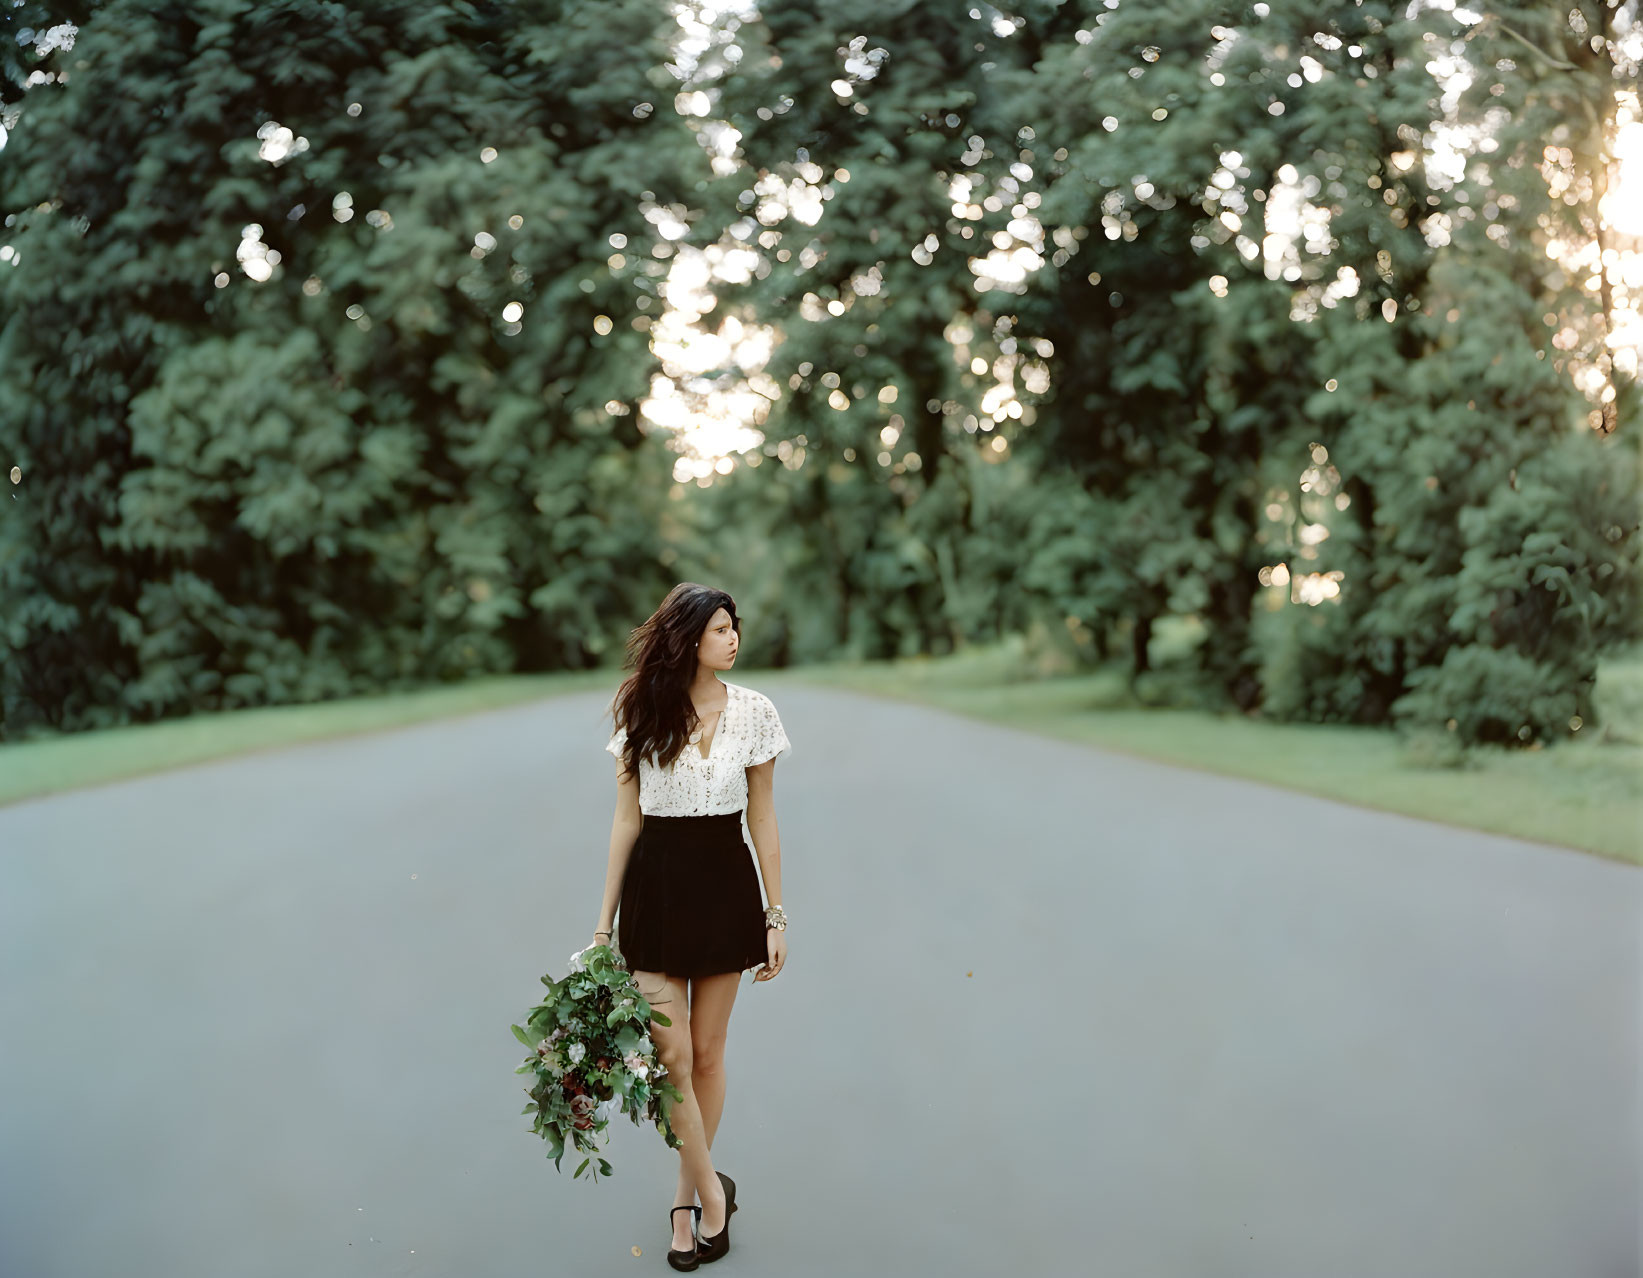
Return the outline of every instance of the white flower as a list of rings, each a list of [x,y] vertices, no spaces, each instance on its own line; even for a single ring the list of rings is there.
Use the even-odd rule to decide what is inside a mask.
[[[595,1113],[596,1121],[609,1122],[620,1109],[620,1098],[614,1098],[601,1102],[596,1108]]]
[[[580,972],[585,970],[586,966],[583,956],[586,951],[576,951],[568,960],[571,971]]]
[[[622,1060],[627,1069],[642,1080],[648,1079],[649,1068],[638,1051],[628,1053]]]
[[[566,1054],[571,1064],[577,1064],[583,1059],[586,1053],[586,1049],[584,1045],[578,1042],[570,1045]]]

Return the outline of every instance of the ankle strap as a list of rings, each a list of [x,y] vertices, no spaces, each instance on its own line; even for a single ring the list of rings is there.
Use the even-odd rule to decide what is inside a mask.
[[[684,1205],[676,1206],[671,1210],[670,1215],[679,1210],[691,1210],[700,1213],[701,1208],[694,1204],[689,1205]]]

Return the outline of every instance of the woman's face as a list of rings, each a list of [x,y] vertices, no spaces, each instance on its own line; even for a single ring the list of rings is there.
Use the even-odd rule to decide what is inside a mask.
[[[702,665],[715,669],[728,668],[732,664],[739,646],[739,639],[727,610],[722,607],[717,609],[700,638],[698,649],[698,660]]]

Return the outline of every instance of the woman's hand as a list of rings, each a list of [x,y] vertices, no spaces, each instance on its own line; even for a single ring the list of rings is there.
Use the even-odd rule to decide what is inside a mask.
[[[754,977],[755,982],[772,979],[783,967],[787,951],[785,931],[767,927],[767,950],[768,956],[766,964],[757,970]]]

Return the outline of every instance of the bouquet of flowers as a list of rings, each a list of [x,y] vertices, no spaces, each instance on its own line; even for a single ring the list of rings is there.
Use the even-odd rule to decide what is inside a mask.
[[[573,1173],[579,1178],[592,1161],[612,1114],[625,1111],[638,1126],[642,1117],[654,1123],[671,1149],[683,1146],[672,1127],[664,1100],[679,1101],[683,1095],[667,1078],[647,1029],[650,1021],[669,1026],[672,1020],[653,1011],[615,951],[609,945],[596,945],[571,955],[568,975],[558,983],[542,975],[548,993],[544,1001],[530,1010],[524,1027],[512,1025],[513,1033],[532,1053],[515,1072],[532,1076],[526,1091],[532,1099],[522,1112],[536,1115],[532,1130],[544,1138],[558,1170],[568,1142],[589,1155]],[[600,1156],[591,1179],[612,1174],[609,1162]]]

